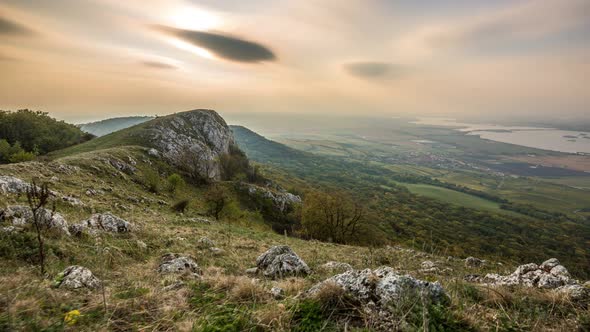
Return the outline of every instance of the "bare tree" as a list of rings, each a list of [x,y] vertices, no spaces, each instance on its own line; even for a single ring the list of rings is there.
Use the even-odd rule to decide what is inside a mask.
[[[45,206],[48,204],[51,193],[46,182],[39,187],[37,185],[35,180],[33,180],[31,185],[27,186],[27,200],[32,212],[33,222],[37,235],[39,260],[41,275],[45,275],[45,259],[44,240],[42,235],[43,223],[48,217],[45,211]],[[55,204],[53,204],[49,219],[53,218],[53,215],[55,211]]]
[[[205,184],[210,184],[214,178],[210,175],[214,172],[216,165],[215,161],[210,159],[207,153],[203,151],[197,152],[186,146],[180,153],[180,163],[179,168],[186,172],[192,179]]]

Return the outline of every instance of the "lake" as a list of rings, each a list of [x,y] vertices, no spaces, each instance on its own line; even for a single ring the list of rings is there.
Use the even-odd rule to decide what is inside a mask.
[[[590,132],[586,132],[563,130],[552,128],[517,126],[506,126],[490,124],[472,123],[462,123],[449,118],[421,118],[410,123],[422,125],[452,127],[459,131],[465,132],[469,135],[477,135],[483,139],[529,147],[547,150],[571,153],[590,153]]]

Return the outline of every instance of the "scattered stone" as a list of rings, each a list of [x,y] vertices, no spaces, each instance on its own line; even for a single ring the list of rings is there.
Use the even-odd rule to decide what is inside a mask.
[[[306,263],[300,258],[295,253],[289,246],[283,245],[278,246],[274,246],[258,257],[256,263],[259,270],[263,271],[263,275],[270,278],[281,278],[289,276],[304,276],[310,273],[310,270]]]
[[[158,268],[159,273],[167,274],[171,273],[180,274],[188,274],[194,276],[198,276],[201,274],[201,270],[193,258],[187,256],[183,256],[179,254],[168,253],[161,257],[161,262]]]
[[[201,237],[197,242],[197,247],[201,249],[207,249],[211,248],[215,246],[215,242],[210,239],[206,237]]]
[[[211,220],[206,218],[200,217],[195,217],[191,218],[186,218],[182,219],[183,222],[192,223],[197,223],[210,224],[214,222],[214,221]]]
[[[4,227],[0,227],[0,232],[5,233],[11,234],[20,232],[21,230],[22,232],[22,228],[13,226],[8,226]]]
[[[439,267],[432,261],[428,260],[421,263],[421,268],[419,271],[419,272],[424,273],[436,273],[440,272],[440,271]]]
[[[103,231],[115,233],[124,233],[132,231],[134,225],[129,222],[114,215],[109,212],[101,214],[93,214],[90,218],[70,227],[71,233],[78,236],[85,231],[93,235],[97,234],[98,231]]]
[[[465,266],[471,268],[475,268],[483,266],[485,264],[485,260],[482,260],[478,258],[472,257],[467,257],[465,260]]]
[[[448,299],[442,286],[437,282],[434,283],[416,279],[408,275],[401,275],[396,272],[390,267],[382,267],[374,270],[369,269],[348,271],[325,280],[312,287],[307,293],[308,296],[314,296],[320,292],[322,288],[328,285],[336,285],[340,287],[355,300],[366,305],[373,301],[378,306],[385,307],[401,299],[405,299],[411,297],[418,297],[423,294],[428,298],[431,303],[446,303]]]
[[[254,276],[258,273],[258,269],[259,268],[256,267],[252,268],[246,269],[245,273],[250,276]]]
[[[552,258],[539,265],[532,263],[521,265],[511,274],[506,276],[502,276],[497,274],[487,274],[481,281],[493,285],[501,285],[510,286],[521,285],[527,287],[534,287],[548,289],[555,289],[559,287],[576,283],[575,280],[571,279],[569,273],[566,268],[561,265],[557,259]]]
[[[78,289],[82,288],[95,289],[99,288],[101,285],[101,281],[93,275],[93,273],[88,269],[84,267],[75,265],[68,267],[56,277],[56,286],[60,288],[73,289]]]
[[[142,249],[143,250],[147,250],[148,248],[147,244],[144,242],[140,240],[137,240],[137,243],[138,247]]]
[[[91,196],[104,195],[104,191],[99,189],[95,189],[89,188],[91,189],[87,189],[85,193],[87,196]]]
[[[272,295],[274,299],[279,300],[284,298],[285,294],[285,290],[279,287],[275,286],[270,289],[270,294]]]
[[[62,196],[62,202],[63,200],[66,204],[67,203],[72,206],[83,206],[84,204],[81,200],[75,197],[71,196]]]
[[[346,263],[333,261],[330,261],[320,266],[320,268],[326,271],[334,272],[335,271],[342,271],[340,272],[353,270],[352,266],[350,264]]]
[[[41,207],[37,212],[40,223],[44,228],[48,229],[57,230],[59,233],[70,236],[68,229],[68,224],[61,214]],[[34,223],[33,212],[30,207],[17,205],[15,206],[9,206],[3,213],[3,219],[6,220],[11,221],[13,226],[21,226]]]
[[[130,175],[134,174],[137,170],[135,167],[129,164],[119,160],[115,159],[106,159],[106,162],[118,170],[129,175]]]
[[[50,178],[50,182],[55,183],[59,182],[60,180],[57,176],[53,176]]]
[[[73,166],[65,164],[61,164],[57,166],[56,172],[69,175],[76,173],[80,171],[80,168],[76,166]]]
[[[26,193],[27,189],[29,188],[30,184],[18,178],[11,176],[0,176],[0,193],[5,194],[15,194]]]
[[[156,157],[156,158],[160,156],[160,153],[158,152],[159,151],[153,148],[150,148],[147,152],[149,156]]]

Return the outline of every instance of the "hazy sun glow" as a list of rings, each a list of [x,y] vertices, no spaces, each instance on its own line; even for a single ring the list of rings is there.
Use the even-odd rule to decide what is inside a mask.
[[[180,49],[186,51],[191,52],[202,57],[209,59],[214,59],[215,57],[212,53],[207,50],[175,38],[170,38],[169,41],[171,44]]]
[[[172,9],[168,15],[170,24],[175,27],[183,29],[204,31],[218,28],[221,24],[221,18],[218,16],[208,11],[187,6],[183,6]]]

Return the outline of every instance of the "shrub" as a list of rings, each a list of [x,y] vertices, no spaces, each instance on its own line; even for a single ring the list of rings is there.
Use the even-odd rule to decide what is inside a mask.
[[[171,207],[174,212],[180,213],[184,213],[187,209],[190,202],[188,199],[183,199],[173,204],[172,207]]]
[[[176,173],[172,173],[167,179],[169,192],[176,193],[176,191],[184,187],[185,183],[184,179],[178,174]]]
[[[212,216],[217,220],[219,220],[222,213],[230,201],[230,198],[225,189],[220,185],[212,185],[205,194],[204,198],[207,208],[207,213]]]

